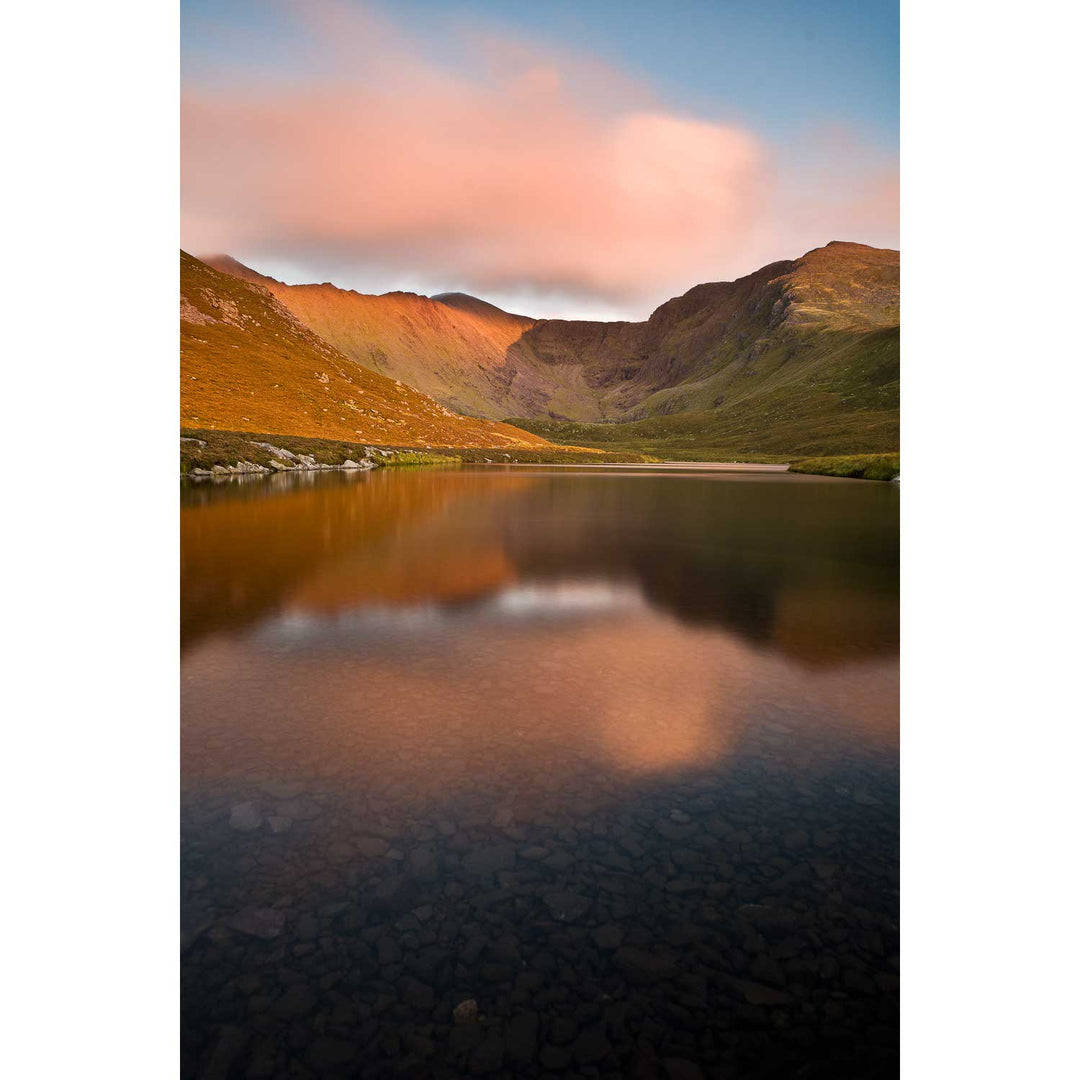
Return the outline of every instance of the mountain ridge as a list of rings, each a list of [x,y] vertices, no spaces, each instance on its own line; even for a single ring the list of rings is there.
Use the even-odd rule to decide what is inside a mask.
[[[543,438],[499,422],[456,415],[444,405],[406,385],[358,365],[321,338],[282,304],[264,284],[221,272],[181,250],[180,291],[181,424],[188,427],[261,433],[271,432],[336,440],[421,448],[450,447],[548,447]]]
[[[439,294],[449,298],[460,298],[449,303],[415,293],[393,292],[376,295],[341,289],[329,283],[290,285],[262,275],[229,256],[208,256],[205,262],[219,271],[262,285],[313,331],[349,358],[371,370],[398,379],[457,412],[484,419],[500,419],[491,403],[501,395],[504,381],[500,373],[509,346],[533,320],[508,313],[484,301],[462,294]]]
[[[779,260],[732,281],[701,283],[661,304],[641,322],[527,318],[463,293],[365,295],[326,284],[292,286],[266,277],[226,256],[210,258],[223,270],[263,285],[298,318],[352,360],[413,386],[454,410],[483,418],[513,417],[536,431],[542,423],[632,424],[652,418],[703,416],[708,427],[741,426],[750,437],[766,428],[815,428],[803,443],[825,453],[830,415],[848,432],[840,452],[894,450],[898,439],[899,382],[899,251],[834,240],[795,259]],[[862,444],[853,413],[863,416],[874,437]]]

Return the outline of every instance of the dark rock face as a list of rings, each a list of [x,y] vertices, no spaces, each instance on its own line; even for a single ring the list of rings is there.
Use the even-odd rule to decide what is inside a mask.
[[[833,774],[807,778],[744,752],[742,759],[717,774],[624,788],[590,775],[558,802],[532,809],[492,780],[492,793],[422,806],[387,790],[358,792],[346,782],[261,781],[184,794],[183,828],[182,1076],[191,1080],[296,1077],[652,1077],[662,1080],[893,1077],[897,1070],[899,985],[897,777],[895,763],[872,760],[837,766]],[[285,797],[300,811],[287,831],[237,828],[233,808]]]

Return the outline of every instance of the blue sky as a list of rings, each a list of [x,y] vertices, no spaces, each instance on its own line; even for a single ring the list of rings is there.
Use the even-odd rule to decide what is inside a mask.
[[[629,0],[396,0],[387,10],[421,34],[434,54],[439,55],[440,26],[464,20],[568,44],[617,63],[653,83],[666,100],[713,119],[746,118],[779,139],[816,120],[839,118],[857,125],[880,146],[896,149],[899,135],[899,6],[891,0],[669,0],[665,3],[642,3]],[[185,75],[228,78],[231,70],[304,71],[304,50],[298,49],[289,14],[272,0],[183,0],[181,29]]]

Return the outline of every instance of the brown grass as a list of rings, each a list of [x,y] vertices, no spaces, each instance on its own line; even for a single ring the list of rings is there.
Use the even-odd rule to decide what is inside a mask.
[[[462,417],[409,387],[368,370],[349,360],[300,323],[262,287],[224,275],[181,252],[181,423],[185,426],[232,431],[281,432],[303,437],[427,449],[456,447],[521,448],[547,446],[546,440],[499,422]]]

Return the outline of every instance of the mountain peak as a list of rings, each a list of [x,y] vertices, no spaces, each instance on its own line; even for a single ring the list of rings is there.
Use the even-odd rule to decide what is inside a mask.
[[[238,279],[262,285],[281,284],[276,279],[258,272],[225,253],[197,256],[200,261],[223,273]]]
[[[855,253],[872,253],[878,257],[899,256],[898,249],[880,248],[852,241],[833,240],[822,246],[812,249],[805,254],[803,259],[816,252],[828,252],[832,254]]]
[[[495,317],[520,321],[531,324],[535,321],[531,318],[506,312],[495,305],[474,296],[461,292],[452,291],[433,295],[429,299],[454,309],[488,317]]]
[[[459,291],[449,291],[432,295],[430,299],[445,303],[452,305],[458,302],[476,302],[479,298],[473,296]]]

